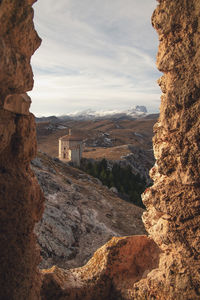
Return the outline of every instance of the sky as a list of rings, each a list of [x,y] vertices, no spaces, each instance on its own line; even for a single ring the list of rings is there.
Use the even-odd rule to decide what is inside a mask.
[[[42,39],[42,45],[32,57],[31,62],[34,74],[34,88],[29,94],[32,99],[31,111],[37,116],[61,115],[89,109],[96,110],[123,110],[138,105],[145,105],[149,112],[158,112],[160,104],[160,90],[156,81],[162,75],[156,68],[155,62],[158,45],[158,37],[151,25],[151,15],[157,4],[155,0],[39,0],[33,6],[35,11],[34,22],[39,35]]]

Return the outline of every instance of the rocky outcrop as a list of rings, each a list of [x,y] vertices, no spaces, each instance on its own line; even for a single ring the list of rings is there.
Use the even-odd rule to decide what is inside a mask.
[[[36,242],[33,230],[35,223],[40,219],[43,209],[43,197],[36,179],[29,166],[29,162],[34,156],[36,152],[36,134],[34,118],[28,111],[30,100],[26,93],[33,85],[33,76],[30,64],[31,55],[40,44],[40,40],[34,29],[33,22],[33,11],[31,6],[34,1],[20,0],[2,0],[0,3],[0,74],[0,243],[1,247],[0,254],[0,299],[10,300],[35,299],[39,299],[40,281],[40,277],[37,268],[39,261],[39,253],[36,249]]]
[[[135,147],[131,145],[128,145],[129,150],[130,148],[130,153],[120,157],[122,158],[118,161],[113,161],[113,164],[117,162],[122,167],[131,166],[132,172],[135,174],[139,174],[142,179],[143,177],[146,181],[147,185],[152,184],[152,182],[149,176],[149,171],[153,165],[154,165],[155,161],[153,154],[153,150],[151,149],[146,150],[139,147]]]
[[[199,154],[200,146],[199,136],[200,132],[200,120],[199,116],[200,108],[200,4],[199,0],[183,1],[160,0],[158,6],[153,15],[152,22],[159,35],[160,42],[157,60],[158,69],[165,74],[158,80],[162,90],[160,118],[155,127],[154,150],[156,164],[151,171],[151,175],[154,181],[154,185],[144,193],[143,200],[148,210],[143,217],[145,226],[150,235],[163,251],[160,259],[159,268],[148,274],[147,278],[136,284],[134,298],[139,299],[193,299],[200,299],[200,231],[199,227],[200,217],[200,158]]]
[[[119,198],[97,179],[84,173],[80,170],[71,167],[66,164],[43,153],[39,152],[37,157],[32,162],[32,167],[44,192],[45,198],[45,210],[41,221],[36,225],[35,229],[41,250],[42,261],[39,266],[42,268],[48,268],[54,265],[64,268],[71,268],[83,266],[91,257],[96,250],[103,245],[114,236],[121,236],[146,234],[141,217],[144,210]]]
[[[133,299],[132,288],[135,282],[142,278],[150,269],[154,268],[158,265],[159,249],[153,241],[145,236],[131,236],[133,237],[113,238],[105,245],[96,251],[92,258],[84,267],[70,270],[65,270],[54,267],[48,270],[43,270],[43,284],[41,292],[43,300],[60,299],[68,299],[73,300],[77,299],[92,300],[98,300]]]
[[[0,20],[1,24],[0,29],[0,34],[1,38],[0,45],[0,54],[1,58],[0,63],[0,82],[1,104],[3,105],[7,96],[15,94],[20,94],[32,89],[33,85],[33,75],[30,63],[30,59],[35,50],[37,49],[41,42],[34,28],[32,18],[33,20],[33,10],[31,5],[35,0],[7,0],[9,1],[2,0],[0,4]]]
[[[29,110],[31,102],[31,98],[25,93],[26,94],[20,94],[8,95],[5,100],[4,105],[4,109],[15,113],[25,115],[29,115]]]

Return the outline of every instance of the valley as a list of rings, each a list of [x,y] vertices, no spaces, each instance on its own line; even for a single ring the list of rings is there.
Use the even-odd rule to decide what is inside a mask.
[[[45,118],[37,124],[38,155],[32,162],[32,168],[45,195],[45,209],[42,220],[38,223],[35,229],[41,251],[42,261],[39,267],[46,268],[56,265],[65,268],[79,267],[85,264],[91,257],[95,251],[113,237],[118,236],[140,235],[146,233],[141,219],[144,209],[133,204],[126,194],[121,193],[115,188],[104,185],[102,181],[86,173],[82,170],[75,168],[69,164],[61,162],[58,158],[58,139],[62,136],[67,134],[70,127],[74,134],[81,135],[84,141],[83,166],[88,163],[93,165],[105,158],[110,171],[116,164],[119,170],[130,168],[135,177],[138,174],[146,180],[146,185],[150,183],[148,172],[154,162],[152,147],[153,126],[157,119],[157,115],[131,119],[69,120],[61,120],[55,117]]]
[[[39,150],[48,154],[53,157],[58,157],[58,139],[62,136],[68,134],[68,129],[72,128],[74,134],[78,134],[83,137],[84,147],[83,158],[99,159],[106,158],[110,160],[119,160],[123,156],[129,155],[135,151],[130,149],[140,149],[141,151],[145,151],[145,155],[150,162],[151,166],[154,160],[152,146],[153,126],[157,120],[158,115],[151,115],[137,119],[124,119],[88,120],[79,121],[75,120],[63,120],[55,117],[47,118],[42,118],[42,121],[37,122],[37,134],[38,148]]]

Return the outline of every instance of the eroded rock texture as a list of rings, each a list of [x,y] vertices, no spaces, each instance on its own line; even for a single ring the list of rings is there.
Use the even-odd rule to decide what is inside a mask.
[[[35,299],[39,299],[40,279],[37,269],[37,265],[39,262],[39,255],[35,248],[35,238],[33,234],[34,224],[40,219],[43,208],[42,204],[43,197],[37,182],[29,166],[30,160],[35,156],[36,150],[36,135],[34,117],[29,113],[30,99],[25,93],[33,87],[33,76],[30,64],[31,55],[40,44],[40,40],[34,29],[33,22],[33,11],[31,6],[34,1],[28,0],[2,0],[0,3],[0,118],[0,299],[12,299],[16,300]]]
[[[153,25],[159,34],[160,44],[157,59],[158,69],[165,74],[159,81],[163,93],[161,99],[161,110],[159,122],[155,125],[154,152],[157,162],[151,172],[154,182],[154,186],[147,190],[143,197],[147,210],[143,217],[144,224],[150,235],[163,251],[158,269],[148,274],[147,279],[139,282],[135,288],[135,299],[142,299],[187,299],[200,299],[200,230],[199,226],[200,218],[200,157],[199,153],[200,147],[200,4],[199,0],[184,1],[180,0],[160,0],[159,5],[155,11],[152,18]]]
[[[43,270],[43,284],[41,292],[42,300],[61,299],[67,299],[74,300],[78,299],[91,300],[100,300],[133,299],[132,290],[134,283],[143,277],[150,270],[158,265],[159,250],[155,243],[152,240],[145,236],[132,236],[130,237],[117,237],[113,238],[106,244],[95,252],[94,256],[90,260],[84,267],[68,270],[59,269],[58,267],[53,267],[48,270]]]

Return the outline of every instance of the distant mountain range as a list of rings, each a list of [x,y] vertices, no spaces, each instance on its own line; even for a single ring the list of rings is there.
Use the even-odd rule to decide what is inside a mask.
[[[87,120],[108,119],[138,119],[138,118],[147,116],[147,110],[145,106],[141,106],[137,105],[127,110],[109,110],[105,111],[101,110],[102,111],[96,111],[89,109],[82,111],[73,113],[69,113],[69,114],[56,117],[54,116],[36,118],[36,122],[41,122],[46,121],[57,122],[61,120]]]

